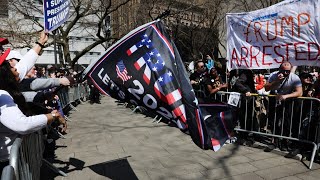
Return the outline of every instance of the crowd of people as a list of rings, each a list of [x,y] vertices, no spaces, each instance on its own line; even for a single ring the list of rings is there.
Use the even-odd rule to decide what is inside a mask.
[[[56,94],[56,88],[63,86],[68,86],[73,83],[73,79],[67,78],[65,76],[61,71],[55,72],[57,70],[49,69],[47,74],[43,68],[36,68],[35,65],[41,51],[48,39],[48,34],[41,32],[38,40],[35,44],[32,49],[28,51],[25,55],[22,55],[18,52],[10,49],[10,48],[4,50],[3,45],[9,43],[7,39],[1,38],[0,41],[1,45],[0,52],[0,123],[1,144],[0,155],[0,163],[1,169],[7,165],[11,147],[15,139],[20,135],[27,134],[41,130],[45,131],[49,127],[53,127],[58,131],[65,133],[67,129],[67,124],[58,98]]]
[[[15,139],[20,134],[26,134],[38,131],[52,125],[54,121],[62,126],[56,129],[62,132],[66,132],[67,126],[64,114],[57,92],[61,86],[69,86],[74,83],[74,78],[67,78],[71,75],[76,77],[76,73],[71,73],[64,69],[57,69],[54,67],[44,67],[35,65],[38,57],[48,38],[47,33],[41,32],[40,37],[32,49],[28,51],[25,55],[21,55],[18,51],[3,48],[3,45],[8,43],[8,39],[0,38],[0,127],[1,139],[0,162],[1,168],[7,165],[10,149]],[[239,92],[249,101],[253,94],[268,95],[270,94],[275,95],[275,99],[268,99],[267,104],[264,110],[264,115],[269,117],[270,125],[278,124],[279,119],[273,119],[273,115],[283,107],[290,109],[284,101],[290,101],[290,99],[302,96],[320,98],[320,78],[316,69],[311,72],[302,72],[296,74],[292,65],[288,62],[284,62],[280,65],[279,69],[266,76],[266,72],[261,70],[233,70],[229,72],[225,72],[220,63],[214,60],[207,54],[206,59],[201,59],[192,63],[189,67],[190,73],[190,82],[194,89],[198,98],[199,102],[217,102],[213,97],[220,91]],[[253,125],[249,128],[255,130],[258,128],[265,130],[279,131],[278,127],[274,130],[260,123],[260,127],[256,127],[255,123],[247,122],[250,118],[244,119],[243,115],[238,117],[240,124],[246,123]],[[88,82],[91,88],[90,103],[100,103],[100,92],[94,87],[92,83]],[[290,136],[292,135],[287,133],[298,133],[298,131],[291,132],[289,118],[280,120],[285,131],[284,135]],[[260,107],[261,103],[246,104],[250,112],[238,112],[256,116],[251,118],[252,122],[258,115],[251,112]],[[291,143],[292,147],[287,156],[292,157],[300,153],[301,145],[297,143]],[[270,151],[279,146],[281,140],[272,137],[265,151]],[[239,137],[247,141],[254,141],[253,137],[239,133]],[[275,112],[267,108],[271,106],[276,107]],[[263,110],[260,108],[258,113],[260,116]],[[289,114],[294,114],[292,110]]]
[[[238,111],[239,115],[237,119],[243,129],[245,126],[247,130],[260,131],[271,131],[271,133],[280,135],[287,136],[301,138],[301,132],[305,132],[299,126],[300,120],[296,117],[300,117],[300,112],[304,118],[310,110],[308,103],[304,103],[304,110],[301,109],[301,103],[295,101],[292,111],[292,100],[298,97],[311,97],[320,98],[320,79],[315,68],[310,72],[303,70],[296,71],[290,62],[284,62],[270,74],[265,70],[252,70],[248,69],[234,70],[228,72],[224,75],[225,70],[215,65],[211,57],[207,55],[206,59],[201,59],[194,62],[194,70],[189,65],[190,77],[190,82],[194,89],[200,103],[204,103],[221,101],[223,99],[217,97],[221,91],[236,92],[240,93],[243,101],[240,101],[240,107]],[[295,156],[302,151],[304,145],[279,138],[272,138],[265,142],[267,144],[265,151],[268,152],[278,147],[282,150],[284,149],[289,152],[285,157],[290,158]],[[239,142],[246,144],[252,145],[255,139],[252,134],[238,132],[238,136]],[[282,117],[282,112],[285,107],[286,113]],[[267,117],[269,122],[268,127],[266,127],[266,122]],[[317,110],[314,110],[313,116],[316,116]],[[275,95],[269,97],[265,95]],[[278,113],[275,118],[275,113]]]
[[[26,54],[22,55],[19,51],[13,50],[9,48],[5,49],[4,46],[10,42],[5,38],[0,38],[0,135],[0,141],[1,145],[0,152],[0,171],[9,163],[10,150],[15,139],[20,135],[24,135],[39,131],[44,135],[45,152],[41,155],[45,158],[50,158],[54,157],[55,141],[60,136],[66,133],[67,125],[65,114],[66,110],[57,95],[67,91],[68,87],[75,85],[76,82],[79,82],[81,73],[63,67],[59,68],[53,65],[41,66],[36,64],[38,58],[48,39],[48,34],[41,32],[38,40],[33,47]],[[100,92],[89,82],[85,80],[83,84],[88,83],[90,88],[90,103],[100,103]]]

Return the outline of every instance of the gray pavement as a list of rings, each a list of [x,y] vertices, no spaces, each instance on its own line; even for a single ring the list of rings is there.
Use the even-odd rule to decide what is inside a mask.
[[[102,97],[102,104],[90,104],[86,102],[77,106],[78,112],[71,111],[68,134],[66,135],[67,139],[61,139],[57,140],[56,158],[53,164],[62,170],[67,173],[68,177],[63,177],[53,173],[49,170],[43,175],[43,179],[93,180],[108,179],[153,179],[157,180],[166,179],[236,179],[288,179],[292,180],[299,179],[307,179],[311,180],[320,178],[320,165],[315,163],[310,171],[303,163],[296,159],[287,159],[283,157],[283,153],[277,151],[268,153],[263,152],[263,147],[259,145],[252,147],[240,146],[233,144],[225,145],[220,151],[216,152],[209,150],[202,150],[193,143],[190,137],[179,130],[164,123],[153,123],[151,118],[138,113],[131,114],[131,110],[122,106],[117,104],[116,100],[108,97]]]

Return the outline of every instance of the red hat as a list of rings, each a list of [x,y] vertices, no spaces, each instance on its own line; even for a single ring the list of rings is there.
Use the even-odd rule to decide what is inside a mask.
[[[6,59],[8,55],[10,52],[10,48],[8,48],[0,57],[0,65],[2,65],[2,64]]]
[[[9,43],[8,39],[4,38],[0,38],[0,45],[5,45]]]

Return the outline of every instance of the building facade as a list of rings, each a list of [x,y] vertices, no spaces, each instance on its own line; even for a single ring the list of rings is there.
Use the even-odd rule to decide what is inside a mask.
[[[25,5],[34,9],[29,8],[32,12],[32,15],[28,16],[19,13],[13,5],[16,1],[10,2],[7,0],[0,0],[1,5],[0,18],[1,22],[0,27],[0,36],[9,39],[10,44],[4,47],[10,47],[21,52],[21,54],[25,54],[33,45],[35,40],[32,36],[39,37],[33,32],[41,31],[40,26],[37,26],[36,23],[43,24],[44,20],[42,12],[42,0],[31,0],[25,1]],[[96,23],[92,17],[93,20],[89,20],[86,22],[81,22],[81,24],[76,24],[72,31],[71,30],[68,37],[69,39],[69,47],[70,51],[71,59],[76,56],[79,52],[91,44],[96,41],[95,36],[96,32],[95,28],[89,28],[96,26],[97,22]],[[42,54],[38,59],[37,64],[55,64],[55,61],[61,66],[68,66],[62,55],[62,47],[58,45],[56,47],[56,51],[54,49],[53,43],[51,46],[45,48]],[[105,51],[105,47],[98,45],[80,58],[77,63],[78,64],[85,65],[90,64],[91,61],[99,58]],[[53,36],[51,33],[49,36],[51,43],[53,40]],[[30,20],[31,19],[37,22],[32,24]],[[55,59],[55,52],[56,54],[57,61]],[[21,8],[26,9],[22,5]],[[33,34],[30,34],[31,31]],[[71,14],[72,12],[68,13]]]

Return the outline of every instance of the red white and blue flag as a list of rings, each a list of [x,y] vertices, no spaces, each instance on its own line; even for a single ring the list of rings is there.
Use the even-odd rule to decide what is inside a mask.
[[[121,60],[117,63],[116,67],[116,71],[119,78],[122,79],[124,85],[124,81],[125,82],[132,78],[132,76],[129,76],[126,68],[123,62],[123,60]]]
[[[170,38],[163,25],[160,21],[154,21],[139,27],[132,31],[108,49],[104,55],[100,57],[97,61],[90,64],[83,74],[92,80],[96,87],[103,93],[109,95],[114,98],[147,108],[149,112],[153,112],[177,123],[178,127],[184,130],[188,129],[193,141],[200,147],[204,149],[213,149],[212,138],[207,128],[208,126],[202,116],[186,70],[175,45]]]

